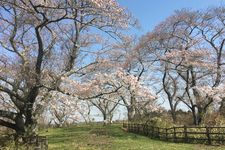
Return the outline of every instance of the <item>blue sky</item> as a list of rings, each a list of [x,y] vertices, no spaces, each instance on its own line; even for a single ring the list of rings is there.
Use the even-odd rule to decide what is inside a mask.
[[[211,6],[218,6],[225,5],[225,0],[118,0],[121,6],[128,8],[131,12],[139,21],[141,25],[142,29],[136,32],[139,36],[142,35],[147,32],[152,30],[156,25],[165,19],[172,14],[176,10],[184,8],[199,9],[205,9]]]

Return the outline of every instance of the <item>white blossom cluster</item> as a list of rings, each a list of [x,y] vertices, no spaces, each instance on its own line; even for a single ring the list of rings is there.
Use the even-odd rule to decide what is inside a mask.
[[[198,90],[196,91],[204,98],[201,100],[205,100],[207,98],[211,98],[216,102],[221,102],[224,97],[225,99],[225,90],[224,92],[225,87],[224,84],[222,84],[216,87],[204,86],[196,86],[192,89]]]

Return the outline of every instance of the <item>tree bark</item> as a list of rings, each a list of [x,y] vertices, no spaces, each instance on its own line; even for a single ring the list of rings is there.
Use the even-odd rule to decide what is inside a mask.
[[[127,106],[128,116],[128,121],[134,121],[135,117],[135,108],[132,106],[128,107]]]

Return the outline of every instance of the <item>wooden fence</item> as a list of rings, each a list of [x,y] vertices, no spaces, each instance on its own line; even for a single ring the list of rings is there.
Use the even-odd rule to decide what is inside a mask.
[[[225,127],[198,127],[186,126],[178,127],[164,128],[156,127],[145,124],[125,123],[123,123],[123,128],[126,128],[127,131],[130,132],[150,137],[150,138],[162,140],[167,141],[175,142],[194,143],[203,143],[211,145],[214,144],[225,144]]]

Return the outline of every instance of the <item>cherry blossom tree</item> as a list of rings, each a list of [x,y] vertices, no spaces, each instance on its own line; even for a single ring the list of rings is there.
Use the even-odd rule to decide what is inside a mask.
[[[107,100],[106,96],[101,96],[92,100],[90,100],[90,103],[98,109],[101,113],[103,117],[103,119],[104,125],[109,124],[113,123],[112,122],[113,116],[116,109],[119,104],[120,100],[119,98],[117,101],[113,100],[115,98],[114,96],[112,100],[110,97],[112,96],[107,96],[109,97]]]
[[[61,94],[61,93],[52,92],[51,100],[49,101],[48,106],[46,109],[48,111],[50,116],[49,117],[50,120],[53,121],[56,126],[60,127],[71,124],[79,121],[79,116],[77,112],[78,108],[78,100],[75,99],[75,97],[73,97]]]
[[[86,99],[90,100],[94,99],[99,98],[96,102],[92,101],[92,105],[93,103],[107,118],[107,114],[111,114],[118,104],[126,107],[128,113],[128,117],[130,121],[134,118],[136,113],[142,108],[147,107],[152,109],[153,111],[159,108],[155,102],[157,96],[153,94],[153,92],[138,81],[138,77],[133,76],[135,75],[127,74],[122,68],[117,70],[113,73],[101,73],[95,74],[92,78],[88,77],[88,81],[85,82],[85,84],[79,83],[73,80],[71,81],[67,78],[63,79],[64,86],[61,87],[62,90],[69,92],[68,95],[78,95],[80,99]],[[80,87],[81,87],[74,91],[74,87]],[[104,110],[101,108],[106,108],[109,110]],[[122,103],[119,101],[122,100]]]
[[[78,101],[77,108],[77,110],[76,110],[78,113],[80,117],[81,118],[82,118],[85,123],[88,124],[92,121],[91,114],[91,109],[92,105],[88,102],[90,101]]]
[[[45,99],[45,97],[51,91],[62,91],[59,89],[62,77],[70,77],[75,79],[75,75],[79,75],[83,74],[83,69],[92,66],[92,64],[96,64],[95,59],[97,55],[96,45],[101,45],[105,38],[115,39],[119,40],[122,35],[121,30],[125,30],[135,23],[128,11],[123,8],[114,0],[100,0],[96,1],[90,0],[2,0],[0,3],[0,68],[0,91],[4,98],[0,100],[12,106],[11,108],[0,107],[0,125],[10,128],[16,131],[17,135],[25,135],[25,133],[33,136],[36,125],[35,117],[36,119],[35,108],[41,107],[40,101]],[[93,59],[89,59],[91,54]],[[87,59],[95,61],[87,61]]]
[[[139,47],[144,50],[148,50],[150,55],[153,57],[158,58],[158,62],[159,66],[165,68],[162,74],[163,88],[166,94],[170,104],[171,110],[174,110],[176,104],[181,101],[192,111],[194,123],[196,125],[200,124],[210,105],[219,98],[211,96],[215,94],[203,94],[199,91],[204,91],[206,86],[212,89],[215,89],[223,83],[223,72],[224,68],[223,63],[224,60],[222,55],[224,47],[224,7],[218,7],[216,8],[211,8],[204,11],[193,11],[185,9],[175,12],[175,14],[169,17],[155,28],[152,32],[143,37]],[[175,101],[175,105],[171,105],[171,101]],[[171,82],[173,86],[167,85]],[[202,88],[202,90],[198,90]]]
[[[132,75],[130,75],[124,72],[120,72],[119,75],[121,84],[123,85],[123,91],[119,91],[118,93],[120,96],[127,110],[128,116],[128,121],[132,121],[136,118],[135,117],[142,109],[148,107],[146,106],[151,106],[147,108],[151,108],[152,111],[157,110],[157,108],[159,108],[155,102],[155,101],[157,98],[157,96],[151,92],[149,88],[142,85],[141,82],[138,81],[138,78]]]
[[[157,111],[160,108],[156,102],[157,96],[156,96],[159,91],[157,88],[153,90],[156,80],[152,78],[153,63],[155,60],[147,55],[146,51],[140,50],[137,39],[135,37],[127,38],[123,44],[117,45],[114,48],[114,50],[117,50],[116,54],[110,57],[114,60],[119,61],[119,67],[121,67],[123,71],[121,72],[120,81],[125,85],[123,86],[125,93],[120,95],[120,96],[124,103],[127,110],[128,118],[129,121],[134,121],[135,117],[137,118],[147,112]]]

